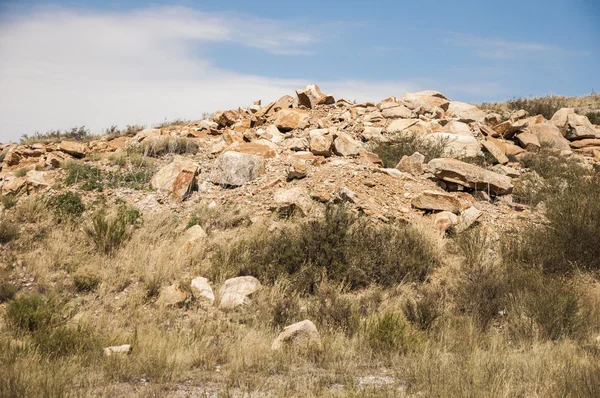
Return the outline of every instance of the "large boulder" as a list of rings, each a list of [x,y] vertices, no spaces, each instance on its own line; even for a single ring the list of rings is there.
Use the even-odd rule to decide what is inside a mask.
[[[179,156],[176,156],[172,162],[159,170],[152,178],[150,182],[150,188],[168,192],[172,195],[180,200],[186,199],[192,191],[196,183],[196,178],[198,171],[198,165],[191,159]]]
[[[218,125],[222,127],[228,127],[233,125],[240,116],[239,112],[232,110],[227,110],[225,111],[219,111],[215,112],[213,118]]]
[[[206,278],[200,276],[195,278],[191,282],[191,286],[192,290],[196,295],[205,299],[212,303],[215,299],[212,288],[209,283],[207,278]]]
[[[426,157],[418,152],[416,152],[409,156],[404,155],[396,166],[395,168],[403,172],[406,172],[416,176],[422,175],[424,173],[423,166]]]
[[[568,127],[565,133],[565,138],[570,140],[574,140],[596,138],[600,138],[600,135],[598,135],[594,126],[589,120],[586,116],[574,114],[570,114],[572,115],[568,115]]]
[[[219,290],[220,301],[219,304],[219,308],[224,309],[233,309],[239,306],[245,305],[250,302],[250,296],[260,289],[261,285],[257,279],[251,276],[243,276],[226,280]]]
[[[438,158],[430,161],[428,165],[430,172],[443,181],[452,182],[472,189],[488,191],[497,195],[503,195],[512,193],[513,185],[510,178],[484,169],[478,166],[460,161],[455,159],[445,158]]]
[[[360,143],[347,134],[342,132],[337,132],[336,137],[333,144],[334,152],[339,156],[346,156],[344,157],[353,156],[358,156],[362,147]]]
[[[254,142],[246,142],[238,143],[236,142],[227,148],[224,152],[233,151],[245,154],[255,155],[264,158],[273,158],[277,155],[276,151],[267,145]],[[273,144],[269,142],[270,146]]]
[[[413,93],[408,93],[404,94],[401,100],[406,107],[419,113],[425,112],[428,113],[434,112],[435,108],[439,108],[443,110],[448,110],[450,102],[444,95],[439,92],[431,90],[424,91]]]
[[[302,187],[295,187],[287,189],[286,188],[278,189],[274,194],[274,204],[270,210],[277,211],[280,215],[289,216],[296,214],[303,216],[308,215],[312,206],[312,202],[308,195]]]
[[[265,162],[263,158],[259,156],[230,151],[232,152],[226,152],[219,156],[214,163],[210,173],[210,179],[213,183],[225,186],[232,186],[234,187],[243,185],[255,179],[264,174],[265,170]]]
[[[279,110],[276,115],[276,119],[274,123],[277,128],[282,132],[287,132],[296,129],[305,127],[305,125],[309,118],[309,114],[306,110],[298,109],[286,109],[288,108]]]
[[[478,155],[481,150],[481,146],[475,137],[471,136],[459,135],[449,133],[440,132],[424,136],[433,140],[437,140],[445,144],[444,147],[444,155],[448,157],[474,157]]]
[[[529,132],[537,137],[540,144],[549,146],[549,147],[561,150],[570,150],[569,141],[565,139],[558,128],[554,125],[550,123],[541,123],[537,124],[532,124],[527,127],[528,132]]]
[[[86,150],[86,145],[82,143],[73,141],[61,141],[58,146],[58,150],[59,150],[77,158],[81,158],[85,156]]]
[[[484,120],[487,114],[486,112],[473,105],[466,103],[457,101],[453,101],[449,104],[446,115],[456,118],[461,121],[468,123],[482,121]]]
[[[441,132],[445,132],[465,136],[473,136],[473,133],[471,129],[468,124],[456,120],[452,120],[442,127]]]
[[[385,104],[392,104],[395,106],[389,106],[383,105],[384,107],[381,111],[382,116],[387,119],[392,119],[405,118],[405,119],[414,117],[414,112],[402,104],[398,103],[391,102]]]
[[[426,190],[416,197],[412,199],[411,203],[413,207],[423,210],[432,211],[447,211],[458,214],[461,211],[462,205],[459,199],[454,195],[448,193],[429,190]]]
[[[309,320],[305,320],[286,327],[273,342],[271,346],[272,350],[278,350],[289,346],[306,347],[315,347],[319,348],[321,345],[321,339],[317,329],[313,322]]]
[[[309,109],[314,108],[318,105],[331,104],[335,103],[334,97],[330,95],[325,95],[316,84],[309,84],[304,89],[296,90],[299,105],[304,106]]]
[[[486,150],[488,152],[494,157],[499,164],[504,164],[508,163],[509,160],[502,150],[502,149],[497,146],[493,141],[489,140],[485,140],[481,142],[481,143]]]
[[[413,126],[419,122],[419,119],[399,119],[392,121],[386,129],[386,133],[393,134],[400,133],[404,131]]]
[[[317,129],[309,131],[310,143],[310,150],[314,155],[327,156],[325,157],[331,156],[331,151],[333,143],[333,134],[327,129]]]

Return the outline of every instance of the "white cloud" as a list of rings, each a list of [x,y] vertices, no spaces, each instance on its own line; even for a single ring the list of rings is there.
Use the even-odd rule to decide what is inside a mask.
[[[85,125],[96,133],[114,124],[122,127],[128,124],[150,124],[179,118],[198,119],[203,113],[249,105],[255,100],[271,101],[313,82],[305,79],[283,79],[239,73],[215,66],[208,55],[208,45],[218,46],[229,43],[259,49],[265,53],[291,57],[312,53],[325,26],[309,26],[293,20],[272,20],[228,13],[206,13],[179,7],[151,7],[145,9],[121,12],[77,11],[61,8],[38,9],[28,14],[3,15],[0,27],[0,142],[19,139],[20,135]],[[370,80],[331,80],[318,82],[323,91],[340,98],[360,101],[378,101],[391,95],[400,96],[405,92],[429,88],[443,90],[450,83],[438,84],[433,80],[391,81]],[[230,57],[236,62],[243,63],[243,58]],[[457,94],[462,89],[453,88]]]
[[[509,59],[532,53],[540,53],[562,51],[559,48],[539,43],[523,42],[517,42],[479,37],[472,34],[468,34],[451,32],[445,40],[446,42],[457,46],[473,48],[478,56],[485,58],[496,59]]]
[[[257,98],[276,98],[306,83],[292,80],[281,80],[236,73],[215,67],[201,52],[208,43],[234,43],[263,50],[268,53],[290,55],[307,53],[316,39],[303,31],[289,28],[293,21],[279,22],[238,15],[204,13],[185,8],[161,7],[120,13],[80,12],[59,8],[41,9],[32,14],[5,16],[0,30],[0,141],[15,140],[22,134],[83,124],[97,131],[112,124],[149,123],[178,117],[197,118],[205,111],[250,104]]]

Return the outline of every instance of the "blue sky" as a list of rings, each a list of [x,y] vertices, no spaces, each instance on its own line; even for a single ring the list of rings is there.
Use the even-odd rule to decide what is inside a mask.
[[[600,2],[594,0],[466,2],[430,1],[425,3],[392,1],[180,1],[172,2],[112,1],[0,1],[0,141],[17,140],[21,134],[85,124],[96,132],[113,124],[150,124],[173,118],[199,119],[202,113],[224,108],[248,105],[257,98],[268,102],[309,83],[318,83],[325,92],[352,100],[379,100],[392,95],[401,96],[404,92],[435,88],[453,99],[469,102],[501,100],[517,96],[556,94],[581,95],[600,90]]]

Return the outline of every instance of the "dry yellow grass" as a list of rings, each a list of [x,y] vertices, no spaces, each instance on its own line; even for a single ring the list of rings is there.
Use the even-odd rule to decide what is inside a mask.
[[[82,229],[90,214],[86,213],[80,222],[56,224],[50,213],[41,213],[37,202],[27,201],[14,208],[14,216],[26,230],[9,250],[23,262],[13,268],[8,262],[10,256],[4,251],[2,260],[14,278],[31,278],[33,283],[18,294],[34,290],[58,295],[65,303],[63,325],[70,328],[87,325],[99,347],[132,343],[133,353],[125,357],[105,357],[97,350],[49,358],[36,349],[34,334],[19,334],[0,323],[0,396],[151,396],[155,397],[208,396],[401,396],[481,396],[492,397],[525,396],[529,397],[596,396],[600,393],[600,347],[596,344],[593,326],[585,336],[550,341],[537,335],[527,340],[514,341],[506,318],[498,318],[491,327],[482,330],[470,315],[459,312],[450,291],[466,258],[454,253],[437,236],[428,236],[444,255],[443,264],[426,283],[402,283],[387,289],[376,286],[350,291],[344,285],[323,283],[314,295],[294,293],[290,281],[284,278],[260,291],[248,308],[224,313],[198,298],[182,309],[156,306],[156,298],[148,295],[149,282],[163,287],[178,282],[188,283],[195,276],[208,274],[215,248],[233,239],[266,232],[260,223],[228,229],[215,223],[207,241],[186,250],[184,233],[189,220],[169,212],[145,217],[143,223],[112,256],[96,251]],[[323,349],[295,349],[274,353],[269,347],[284,325],[275,323],[274,313],[290,306],[290,322],[310,318],[318,325],[323,341]],[[427,331],[405,321],[402,311],[406,299],[420,300],[424,288],[440,292],[442,316]],[[369,343],[370,338],[384,338],[367,330],[374,317],[388,313],[396,314],[406,327],[402,347],[378,353]],[[583,275],[576,283],[584,293],[586,308],[595,313],[591,319],[600,319],[600,287],[595,279]],[[100,275],[100,285],[91,292],[77,292],[73,286],[73,273],[83,269],[93,269]],[[339,309],[347,304],[351,310],[351,320]],[[217,291],[220,281],[211,281]],[[0,312],[7,311],[3,303]]]

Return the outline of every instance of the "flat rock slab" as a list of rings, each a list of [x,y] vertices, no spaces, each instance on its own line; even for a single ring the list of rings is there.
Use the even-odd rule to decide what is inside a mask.
[[[513,189],[513,185],[509,177],[486,170],[481,167],[450,158],[438,158],[430,161],[428,165],[430,172],[443,181],[453,182],[468,188],[479,190],[489,191],[497,195],[501,195],[510,194]]]

